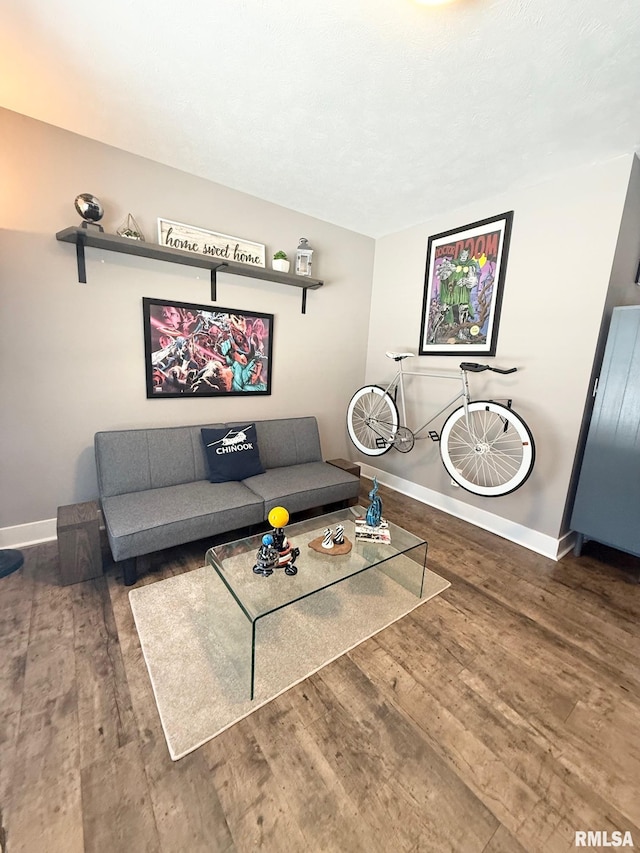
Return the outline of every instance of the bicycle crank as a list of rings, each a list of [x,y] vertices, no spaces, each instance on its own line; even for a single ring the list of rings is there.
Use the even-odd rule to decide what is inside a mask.
[[[393,445],[398,452],[407,453],[413,449],[415,442],[415,437],[413,432],[409,429],[403,426],[399,426],[393,438]]]

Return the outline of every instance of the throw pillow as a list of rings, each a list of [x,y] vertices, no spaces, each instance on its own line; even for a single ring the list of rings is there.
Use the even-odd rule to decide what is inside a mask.
[[[213,483],[219,483],[233,481],[239,481],[265,472],[260,459],[255,423],[242,427],[214,428],[202,428],[201,432],[209,469],[209,480]]]

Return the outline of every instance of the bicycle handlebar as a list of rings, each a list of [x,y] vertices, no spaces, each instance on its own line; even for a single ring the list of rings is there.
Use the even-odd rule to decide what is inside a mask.
[[[502,369],[485,364],[463,362],[459,365],[461,370],[471,372],[481,372],[488,370],[502,374],[509,374],[517,371],[516,366],[509,369]]]

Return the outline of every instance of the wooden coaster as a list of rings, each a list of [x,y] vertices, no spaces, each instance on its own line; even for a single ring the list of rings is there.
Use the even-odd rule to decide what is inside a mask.
[[[352,548],[352,542],[345,537],[343,544],[340,545],[334,544],[333,548],[328,549],[323,547],[322,544],[324,537],[320,536],[308,543],[309,547],[315,551],[330,556],[339,556],[348,554]]]

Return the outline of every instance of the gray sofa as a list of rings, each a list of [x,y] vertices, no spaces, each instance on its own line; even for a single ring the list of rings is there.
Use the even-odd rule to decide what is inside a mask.
[[[124,580],[127,585],[134,583],[138,575],[137,559],[156,551],[264,523],[273,506],[284,505],[291,514],[340,502],[355,503],[359,490],[359,478],[323,461],[316,417],[301,417],[284,419],[255,421],[260,457],[265,472],[241,481],[209,483],[206,456],[201,436],[201,428],[226,428],[243,426],[239,422],[177,427],[102,431],[95,434],[95,452],[100,500],[110,547],[115,561],[123,561]]]

